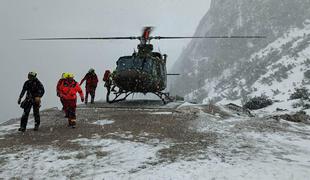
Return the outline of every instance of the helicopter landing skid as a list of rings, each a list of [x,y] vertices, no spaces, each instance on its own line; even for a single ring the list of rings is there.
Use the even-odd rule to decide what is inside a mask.
[[[173,100],[169,95],[169,93],[159,92],[152,92],[159,97],[163,102],[165,104],[169,103],[167,102],[172,102]]]
[[[113,103],[122,101],[126,100],[126,98],[130,95],[134,93],[135,92],[125,92],[120,89],[116,86],[109,83],[108,83],[104,85],[107,89],[106,101],[109,103]],[[168,104],[166,103],[171,102],[174,100],[169,96],[169,93],[166,93],[158,91],[159,92],[151,92],[156,95],[161,99],[164,104]],[[111,100],[110,97],[113,97]]]
[[[133,93],[131,92],[124,92],[118,89],[119,90],[115,90],[116,85],[113,85],[111,89],[111,86],[108,86],[106,87],[107,89],[106,101],[109,103],[113,103],[122,101],[126,100],[127,97]],[[110,95],[111,96],[113,97],[111,101],[110,99]],[[119,98],[123,95],[126,95],[121,98]]]

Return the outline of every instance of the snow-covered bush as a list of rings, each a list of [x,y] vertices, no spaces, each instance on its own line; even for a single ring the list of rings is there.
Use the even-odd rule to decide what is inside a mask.
[[[248,102],[247,101],[243,107],[251,110],[255,110],[263,108],[273,104],[272,100],[270,99],[265,95],[262,95],[258,97],[257,96],[253,98],[250,98]]]
[[[306,70],[308,71],[304,72],[304,77],[310,79],[310,70]]]
[[[306,100],[309,99],[309,94],[310,96],[308,89],[307,89],[304,87],[300,88],[295,88],[295,92],[294,93],[290,95],[290,99],[302,99]]]

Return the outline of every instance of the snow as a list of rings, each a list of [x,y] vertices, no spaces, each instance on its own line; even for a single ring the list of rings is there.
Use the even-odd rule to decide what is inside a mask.
[[[94,122],[91,124],[102,125],[100,126],[111,124],[115,122],[112,120],[98,120]]]
[[[258,89],[258,91],[251,94],[253,96],[258,95],[265,94],[271,97],[273,96],[272,90],[279,89],[282,93],[274,97],[280,100],[286,100],[289,95],[289,91],[295,88],[296,86],[299,87],[302,85],[302,81],[304,77],[304,73],[307,69],[301,70],[304,65],[304,61],[309,57],[310,47],[308,47],[303,50],[299,52],[297,58],[287,56],[283,56],[280,60],[265,68],[269,71],[265,75],[261,76],[252,87]],[[303,39],[304,34],[310,34],[310,24],[301,29],[295,28],[290,30],[284,37],[280,38],[276,41],[267,46],[265,49],[253,55],[251,59],[255,61],[255,57],[259,57],[261,58],[271,52],[277,50],[281,52],[282,50],[282,46],[289,42],[293,42],[291,49],[296,48]],[[295,66],[288,75],[288,77],[280,82],[278,82],[275,80],[273,81],[271,86],[266,84],[261,83],[262,79],[270,76],[279,69],[271,69],[275,65],[285,65],[283,66],[291,65]]]
[[[170,115],[173,113],[171,112],[152,112],[148,114],[159,115]]]
[[[189,103],[190,102],[186,102],[184,103],[179,106],[178,107],[178,108],[192,106],[197,106],[197,104]]]
[[[4,139],[3,138],[2,136],[16,132],[20,126],[20,124],[19,123],[16,123],[8,125],[0,126],[0,139]],[[34,126],[34,120],[33,118],[28,120],[27,128],[33,128]]]
[[[131,171],[133,172],[149,166],[147,163],[151,163],[155,159],[156,153],[161,147],[155,147],[151,145],[126,141],[119,141],[108,139],[85,139],[77,139],[72,141],[86,147],[92,147],[85,151],[71,151],[73,152],[62,151],[52,148],[44,149],[40,149],[29,147],[25,150],[17,153],[10,154],[5,157],[7,164],[1,167],[0,173],[1,177],[17,177],[29,179],[35,177],[39,178],[58,179],[76,178],[78,177],[84,179],[123,179],[129,175]],[[0,158],[4,158],[1,154]]]
[[[305,58],[301,56],[294,61],[295,66],[290,72],[292,73],[288,74],[288,79],[283,79],[281,82],[273,81],[272,85],[262,84],[260,81],[264,78],[269,76],[273,74],[277,69],[271,70],[271,68],[272,64],[271,66],[267,67],[267,69],[270,69],[267,73],[258,80],[253,86],[253,88],[257,88],[259,90],[251,94],[253,96],[260,96],[261,94],[265,94],[270,97],[274,97],[275,99],[282,100],[287,100],[289,97],[291,93],[290,91],[294,90],[294,88],[298,88],[303,86],[302,83],[304,76],[304,72],[307,70],[305,69],[302,71],[299,69],[304,66],[303,63],[305,59]],[[276,64],[281,64],[285,65],[291,63],[290,58],[286,56],[285,56]],[[275,90],[278,89],[282,92],[279,94],[274,96],[272,90]],[[303,51],[298,54],[304,54],[310,51],[310,46]],[[307,86],[309,90],[310,86]]]
[[[265,108],[263,108],[258,110],[254,110],[253,113],[259,116],[273,115],[273,116],[277,115],[286,114],[292,114],[296,112],[301,111],[302,109],[301,107],[297,108],[293,108],[293,104],[297,103],[301,100],[284,100],[286,101],[276,102],[275,102],[271,105]],[[277,111],[277,109],[281,109],[284,111]]]
[[[15,130],[16,131],[19,127],[21,125],[17,124],[11,124],[13,125],[0,126],[0,139],[1,137],[2,136],[8,134],[13,131]]]
[[[293,122],[280,121],[278,125],[280,127],[287,127],[287,131],[279,132],[270,132],[262,130],[255,131],[254,129],[259,127],[259,124],[253,127],[249,126],[249,122],[267,125],[272,122],[263,119],[258,122],[244,118],[234,118],[226,120],[213,119],[202,114],[198,122],[194,127],[201,127],[197,130],[208,132],[213,131],[218,132],[222,142],[213,149],[214,152],[221,154],[225,157],[225,162],[207,163],[202,165],[201,170],[202,174],[195,173],[200,180],[202,176],[207,179],[287,179],[308,179],[308,175],[310,174],[310,158],[308,154],[310,153],[310,141],[309,134],[310,126],[304,124],[292,123]],[[241,127],[241,128],[236,131],[235,132],[236,127]]]
[[[276,49],[281,50],[281,47],[285,44],[294,40],[300,38],[304,36],[304,34],[309,34],[310,32],[310,25],[305,25],[305,27],[301,29],[299,28],[293,28],[291,29],[282,37],[270,44],[265,48],[259,52],[252,55],[251,60],[255,60],[255,57],[263,58],[262,57],[267,55],[268,53],[272,51],[272,49]]]

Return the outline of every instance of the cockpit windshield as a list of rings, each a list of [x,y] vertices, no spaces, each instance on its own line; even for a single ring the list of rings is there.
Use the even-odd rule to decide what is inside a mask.
[[[132,70],[138,70],[143,71],[149,73],[151,73],[153,68],[153,60],[149,58],[142,58],[130,56],[126,56],[119,58],[119,60],[117,62],[117,71]]]

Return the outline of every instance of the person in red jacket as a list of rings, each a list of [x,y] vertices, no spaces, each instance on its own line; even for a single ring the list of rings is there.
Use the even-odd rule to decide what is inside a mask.
[[[82,90],[80,86],[79,87],[79,83],[74,80],[74,75],[70,73],[69,72],[68,78],[66,78],[60,86],[60,95],[64,102],[66,115],[68,118],[69,127],[75,128],[76,124],[76,113],[77,95],[75,94],[79,93],[80,97],[82,102],[84,102],[84,95]]]
[[[89,93],[91,97],[91,102],[93,105],[95,97],[95,93],[97,86],[98,82],[98,78],[96,74],[94,69],[91,68],[82,80],[81,80],[80,84],[81,86],[86,79],[86,86],[85,84],[86,91],[85,100],[85,104],[89,103],[88,102],[88,97]]]
[[[65,80],[67,75],[67,73],[62,73],[61,79],[59,79],[59,80],[56,87],[56,91],[57,95],[60,99],[60,101],[63,107],[62,108],[63,112],[65,108],[64,106],[63,97],[62,99],[60,94],[61,92],[61,88],[60,90],[61,86]]]

